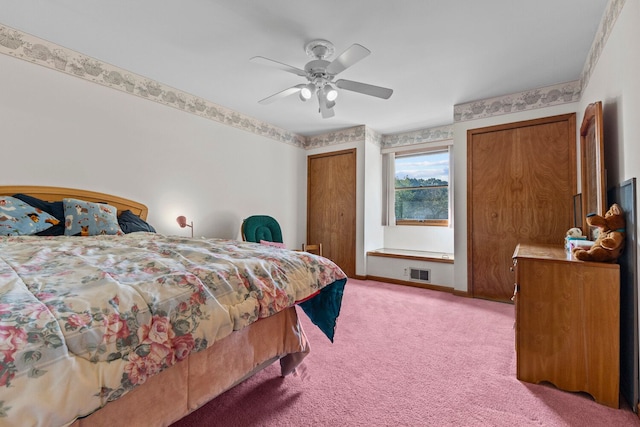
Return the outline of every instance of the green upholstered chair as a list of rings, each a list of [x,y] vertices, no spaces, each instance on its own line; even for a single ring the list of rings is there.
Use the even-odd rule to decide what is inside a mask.
[[[265,241],[283,243],[282,233],[279,223],[273,217],[265,215],[255,215],[249,217],[244,220],[241,227],[242,239],[246,241],[258,243],[262,240]]]

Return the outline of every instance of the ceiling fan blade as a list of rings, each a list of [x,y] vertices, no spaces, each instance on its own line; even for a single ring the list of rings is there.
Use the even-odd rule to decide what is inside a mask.
[[[301,84],[294,86],[279,92],[261,100],[257,102],[264,105],[272,103],[278,100],[291,95],[299,92],[305,86],[304,84]]]
[[[367,56],[371,53],[368,49],[358,44],[353,44],[329,64],[326,68],[327,73],[334,75],[338,74]]]
[[[307,76],[306,72],[303,70],[283,63],[273,60],[260,56],[257,56],[250,58],[250,61],[256,63],[277,68],[303,77]]]
[[[387,99],[392,95],[393,91],[392,89],[367,84],[349,80],[340,79],[335,82],[335,85],[339,88],[364,94],[380,98]]]

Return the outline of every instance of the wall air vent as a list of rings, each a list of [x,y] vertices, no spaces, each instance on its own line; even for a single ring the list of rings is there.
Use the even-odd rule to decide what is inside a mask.
[[[412,280],[416,280],[424,282],[430,282],[430,270],[428,269],[420,269],[410,268],[410,277]]]

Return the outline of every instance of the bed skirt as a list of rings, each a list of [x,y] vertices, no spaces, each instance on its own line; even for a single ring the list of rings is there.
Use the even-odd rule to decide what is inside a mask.
[[[239,331],[234,332],[205,350],[191,355],[186,359],[153,377],[143,384],[117,400],[109,403],[97,411],[72,423],[71,427],[109,427],[122,423],[129,425],[167,426],[192,412],[240,382],[279,359],[283,376],[291,373],[309,352],[309,345],[297,315],[296,307],[290,307],[282,312],[258,321]]]

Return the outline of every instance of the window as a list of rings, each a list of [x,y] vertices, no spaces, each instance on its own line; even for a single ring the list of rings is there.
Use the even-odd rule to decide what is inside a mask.
[[[440,225],[447,226],[449,222],[449,181],[450,155],[448,150],[440,150],[402,155],[397,153],[395,157],[395,217],[397,225]]]

